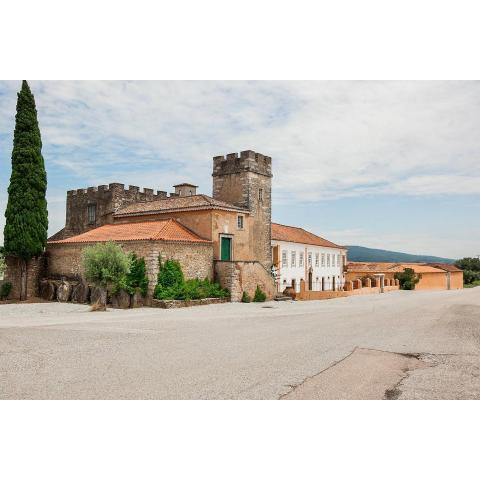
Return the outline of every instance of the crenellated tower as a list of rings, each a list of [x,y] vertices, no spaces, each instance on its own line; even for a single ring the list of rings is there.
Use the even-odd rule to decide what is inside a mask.
[[[213,198],[227,202],[250,210],[252,221],[252,249],[254,258],[262,263],[268,270],[271,265],[271,208],[272,162],[271,157],[249,150],[239,153],[231,153],[224,156],[217,156],[213,158]]]

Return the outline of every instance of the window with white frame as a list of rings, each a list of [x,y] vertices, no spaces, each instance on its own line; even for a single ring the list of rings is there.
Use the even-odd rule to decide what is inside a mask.
[[[237,218],[237,227],[239,230],[243,230],[244,226],[244,219],[243,215],[238,215]]]
[[[325,267],[325,255],[323,252],[321,255],[321,266],[324,267]]]
[[[336,255],[332,254],[332,267],[335,267],[335,256]]]
[[[319,253],[316,253],[315,256],[315,267],[319,267]]]
[[[286,267],[288,266],[287,263],[287,251],[283,250],[285,251],[282,251],[282,267]]]
[[[304,265],[304,252],[300,252],[299,257],[299,267],[303,267]]]
[[[312,265],[312,254],[310,251],[308,254],[308,267],[311,267]]]
[[[293,251],[291,253],[291,267],[296,267],[296,253],[297,252]]]
[[[327,267],[330,267],[330,254],[327,254]]]
[[[337,266],[339,267],[341,266],[340,261],[340,254],[337,254]]]

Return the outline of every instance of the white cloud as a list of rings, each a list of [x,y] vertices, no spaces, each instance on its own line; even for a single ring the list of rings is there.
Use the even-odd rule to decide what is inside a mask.
[[[306,200],[380,192],[425,195],[448,193],[480,193],[480,138],[478,134],[480,89],[479,82],[32,82],[36,95],[44,140],[49,143],[74,149],[91,145],[92,157],[81,162],[85,171],[94,170],[100,156],[107,156],[116,143],[136,144],[147,158],[141,167],[156,169],[166,158],[187,171],[194,168],[198,176],[209,176],[212,155],[251,148],[274,157],[275,188],[285,197]],[[133,158],[122,158],[121,151],[111,151],[114,163],[143,161],[141,154]],[[69,158],[53,160],[65,166]],[[72,161],[71,168],[78,173],[78,162]],[[302,179],[292,183],[294,176]]]

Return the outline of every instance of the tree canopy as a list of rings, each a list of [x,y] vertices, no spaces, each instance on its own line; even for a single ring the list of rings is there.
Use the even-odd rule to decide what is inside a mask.
[[[8,201],[5,214],[6,220],[4,231],[4,250],[6,255],[13,255],[27,260],[43,253],[47,241],[48,217],[46,196],[47,180],[43,157],[41,152],[42,144],[34,97],[27,82],[23,81],[21,90],[17,95],[16,119],[13,143],[12,160],[12,169],[8,191]]]

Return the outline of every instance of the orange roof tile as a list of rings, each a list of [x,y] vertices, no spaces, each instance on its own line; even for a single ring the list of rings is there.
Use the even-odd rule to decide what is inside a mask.
[[[403,272],[403,269],[400,264],[396,263],[386,262],[347,262],[347,271],[350,272],[380,273],[387,272]]]
[[[117,241],[152,240],[161,241],[195,242],[210,243],[209,241],[203,239],[173,219],[165,220],[118,224],[108,224],[83,233],[79,235],[60,240],[47,242],[51,244],[79,243],[94,242]]]
[[[444,270],[444,271],[453,272],[459,272],[464,271],[452,264],[442,263],[428,263],[427,265]]]
[[[247,210],[228,203],[213,198],[203,194],[181,197],[169,197],[162,199],[145,202],[140,202],[132,204],[120,209],[114,214],[116,217],[140,215],[150,215],[150,214],[190,210],[210,210],[215,209],[246,212]]]
[[[347,265],[347,272],[376,272],[380,273],[385,272],[402,272],[407,268],[413,269],[415,273],[444,273],[444,270],[422,263],[399,263],[377,262],[349,262]]]
[[[430,266],[425,264],[411,263],[402,263],[401,266],[404,269],[408,268],[412,269],[416,273],[441,273],[445,274],[445,271],[441,269]]]
[[[272,223],[272,240],[276,240],[297,243],[321,246],[335,248],[346,248],[336,244],[303,229],[299,227],[295,227]]]

